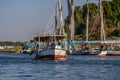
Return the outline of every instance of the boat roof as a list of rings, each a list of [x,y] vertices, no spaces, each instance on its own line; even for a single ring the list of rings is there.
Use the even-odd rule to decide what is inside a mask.
[[[35,42],[36,41],[39,41],[40,39],[41,42],[45,42],[49,40],[54,37],[54,35],[44,35],[46,34],[34,37]],[[55,35],[56,40],[59,41],[57,40],[61,40],[65,38],[65,36],[63,35]]]

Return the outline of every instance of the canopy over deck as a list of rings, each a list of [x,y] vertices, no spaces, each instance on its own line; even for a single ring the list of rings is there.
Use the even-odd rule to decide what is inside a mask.
[[[105,41],[88,41],[87,44],[98,44],[111,45],[120,45],[120,40],[107,40]],[[85,41],[84,43],[86,43]]]
[[[37,41],[45,42],[49,40],[50,40],[55,37],[55,38],[57,41],[60,40],[64,39],[66,37],[63,35],[54,35],[56,36],[52,35],[42,35],[34,37],[34,40]]]

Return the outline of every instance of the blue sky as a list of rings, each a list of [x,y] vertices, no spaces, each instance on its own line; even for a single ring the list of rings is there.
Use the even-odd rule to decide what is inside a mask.
[[[45,28],[46,23],[47,24],[54,12],[55,6],[55,4],[57,0],[0,0],[0,40],[15,41],[28,41],[34,37],[35,33],[43,32]],[[67,0],[61,0],[63,7],[63,13],[64,19],[67,14]],[[86,2],[86,0],[75,0],[75,5],[80,5],[80,6]],[[90,2],[97,2],[97,0],[90,0]]]

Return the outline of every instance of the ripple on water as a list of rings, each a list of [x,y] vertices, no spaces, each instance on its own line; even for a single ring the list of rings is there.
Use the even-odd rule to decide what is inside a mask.
[[[40,80],[38,79],[45,80],[119,80],[120,78],[120,68],[119,70],[120,64],[120,57],[103,57],[101,60],[101,57],[95,56],[70,56],[69,60],[65,61],[61,61],[45,60],[37,60],[26,58],[10,57],[6,54],[5,53],[2,57],[0,53],[0,80]],[[7,55],[7,57],[4,56]]]

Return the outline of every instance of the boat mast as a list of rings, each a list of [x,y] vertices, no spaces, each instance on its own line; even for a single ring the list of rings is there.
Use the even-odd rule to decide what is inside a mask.
[[[105,40],[105,33],[104,29],[103,16],[103,9],[102,4],[102,0],[99,0],[100,6],[100,12],[101,24],[101,40]]]
[[[62,1],[58,0],[58,5],[60,18],[60,34],[59,32],[60,35],[64,34],[63,21],[62,7],[61,2]]]
[[[88,42],[88,31],[89,19],[89,9],[88,4],[88,0],[87,1],[87,14],[86,27],[86,42]]]
[[[74,0],[71,0],[71,13],[72,11],[71,16],[71,40],[74,40]]]
[[[72,41],[74,40],[74,0],[69,1],[71,0],[67,0],[68,4],[68,10],[69,22],[68,28],[69,30],[68,29],[69,33],[70,34],[67,34],[71,36],[68,36],[71,42]]]
[[[55,5],[55,33],[56,35],[57,27],[57,5]]]
[[[54,45],[56,43],[56,39],[57,29],[57,5],[55,5],[55,32],[53,36],[54,36]]]

